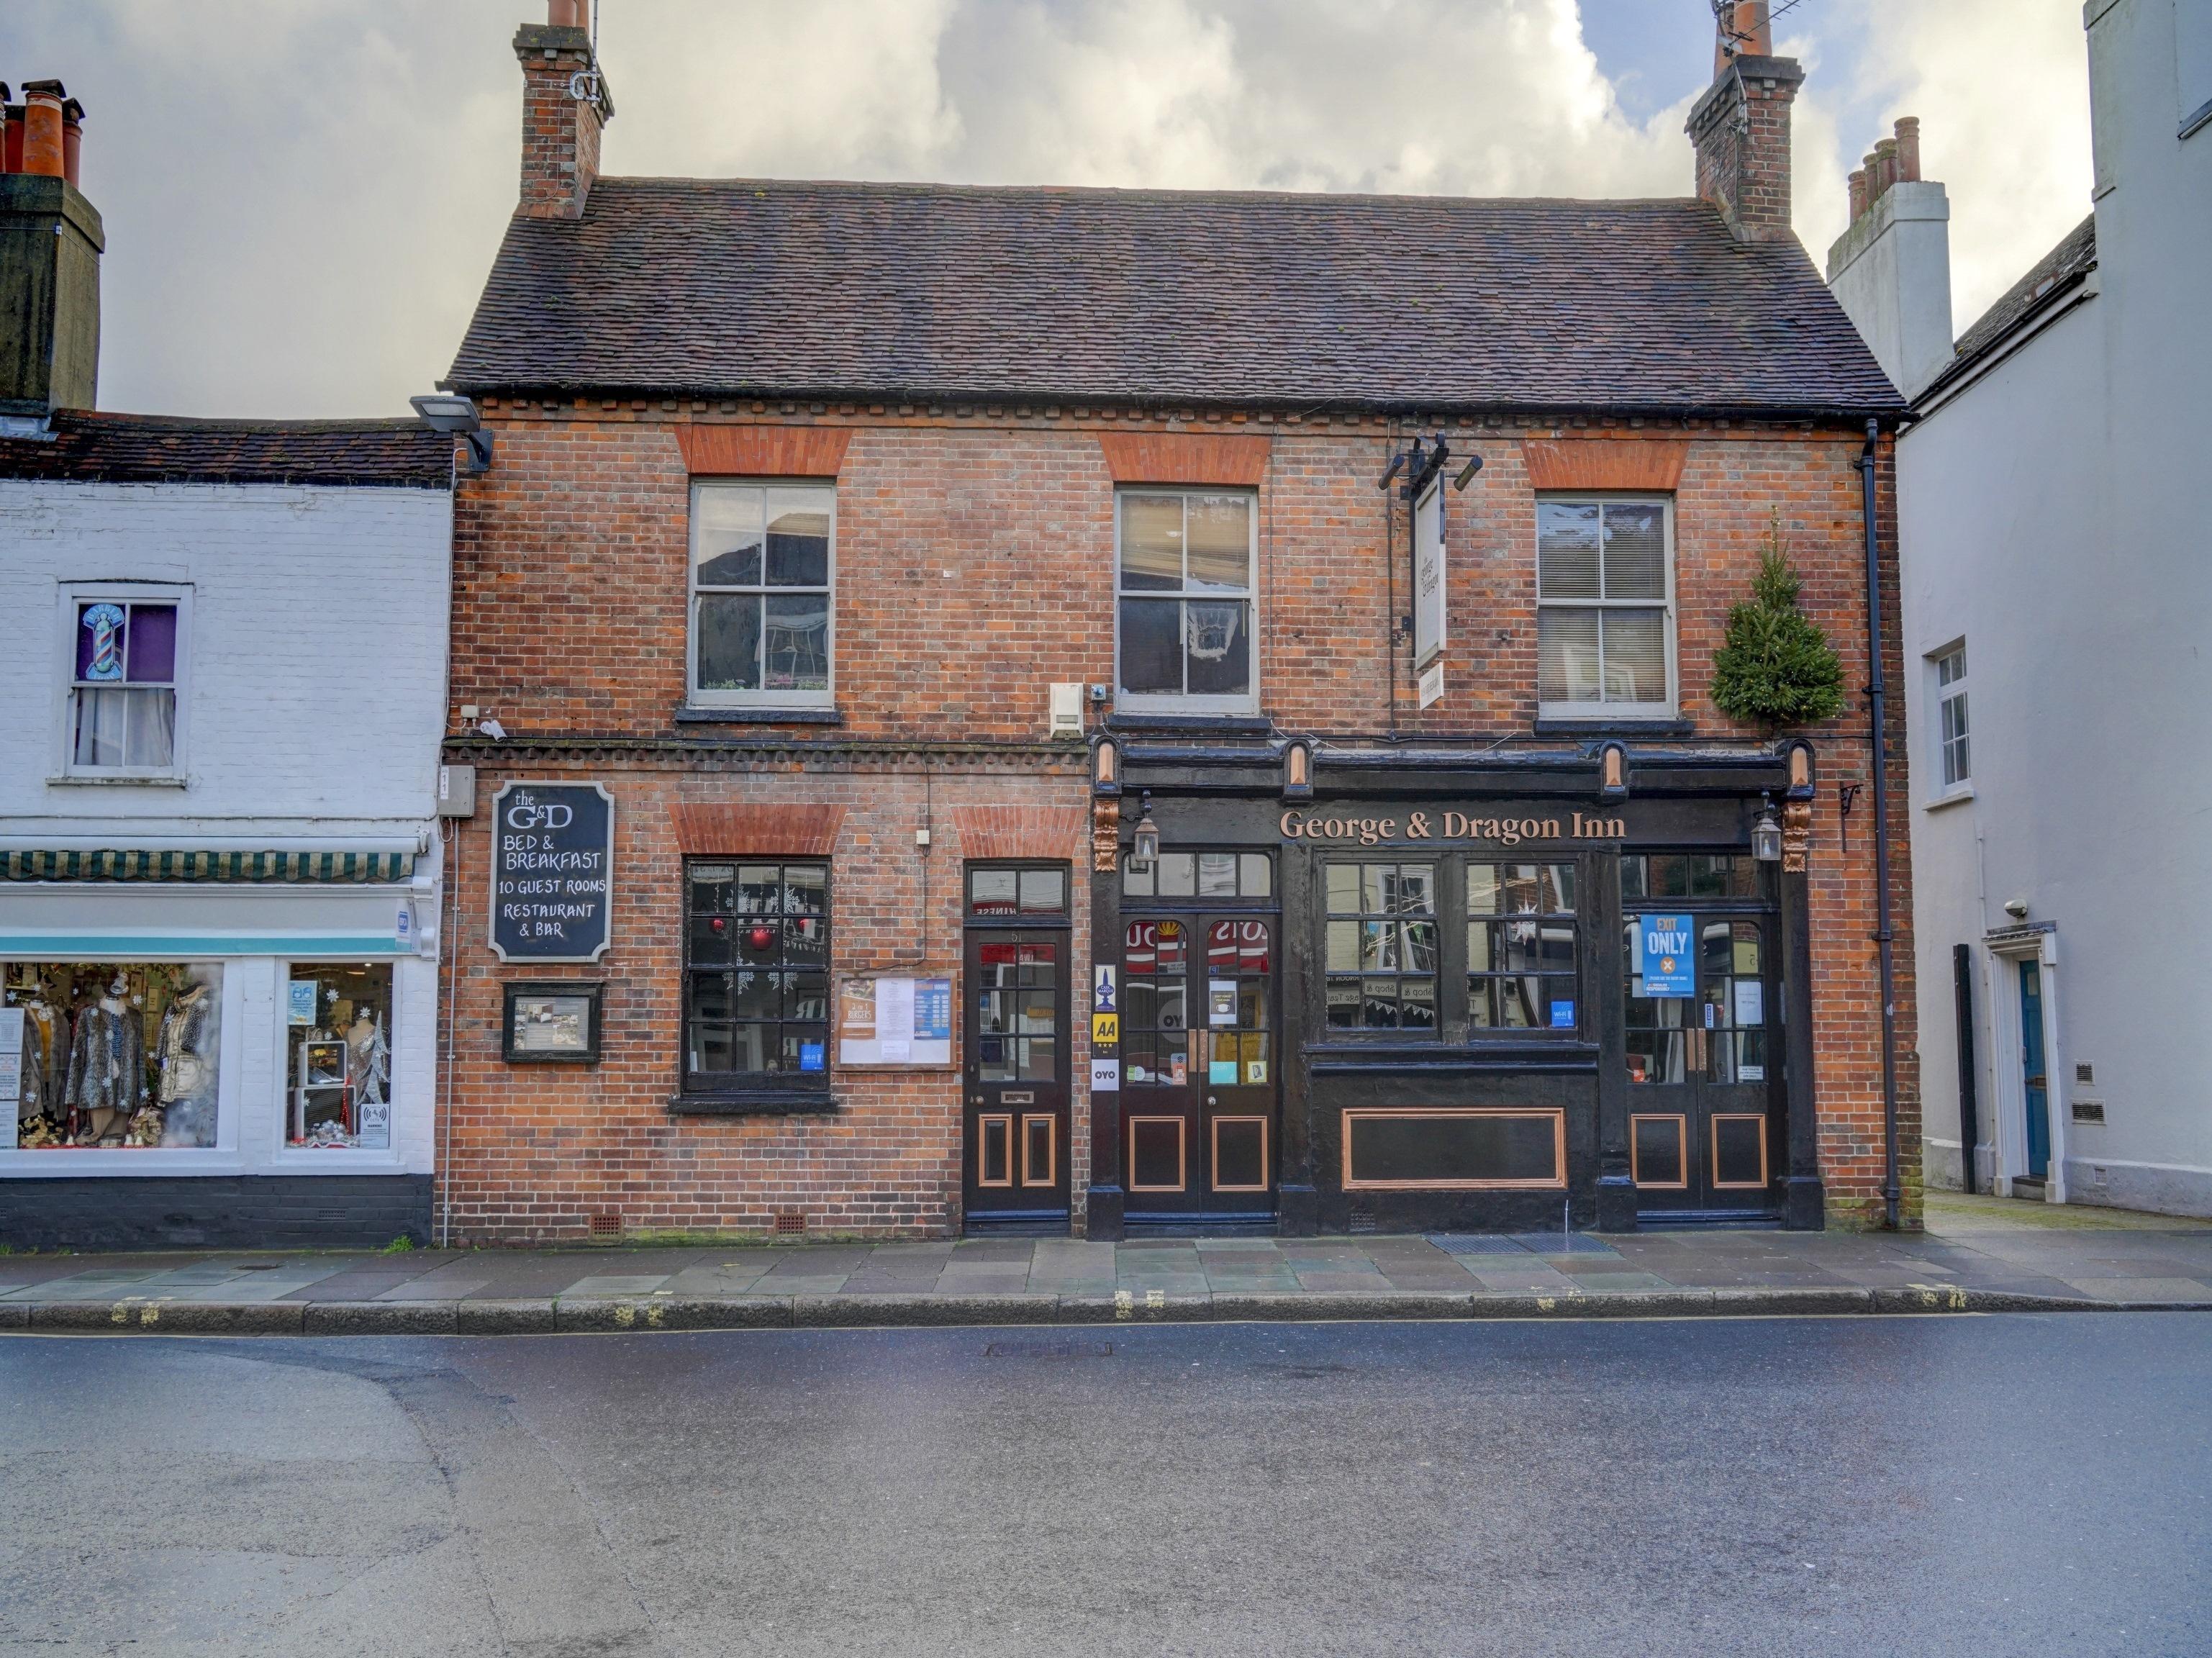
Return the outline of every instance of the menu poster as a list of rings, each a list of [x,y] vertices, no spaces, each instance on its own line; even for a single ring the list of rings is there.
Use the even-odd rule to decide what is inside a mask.
[[[952,1064],[951,978],[884,976],[841,981],[838,989],[838,1060],[843,1066],[937,1066]]]
[[[26,1029],[26,1012],[21,1007],[0,1008],[0,1105],[13,1107],[20,1102],[22,1073],[21,1057]],[[9,1123],[14,1125],[16,1114],[12,1109],[6,1114]]]

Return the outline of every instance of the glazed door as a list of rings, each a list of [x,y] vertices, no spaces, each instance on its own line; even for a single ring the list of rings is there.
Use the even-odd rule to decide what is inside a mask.
[[[1771,916],[1701,913],[1686,908],[1630,915],[1627,920],[1626,1051],[1630,1074],[1630,1151],[1639,1210],[1717,1212],[1769,1209],[1780,1151],[1772,1137],[1769,1068],[1780,1053]]]
[[[1064,932],[969,932],[966,943],[966,981],[970,987],[965,1075],[965,1205],[968,1216],[983,1219],[1063,1218],[1069,1212],[1068,1136],[1067,938]]]
[[[2028,1176],[2038,1181],[2048,1178],[2051,1147],[2044,1016],[2039,962],[2025,960],[2018,964],[2023,1079]]]
[[[1273,916],[1132,916],[1126,920],[1121,982],[1122,1100],[1127,1214],[1137,1219],[1272,1214],[1278,1091],[1274,1001],[1278,921]]]

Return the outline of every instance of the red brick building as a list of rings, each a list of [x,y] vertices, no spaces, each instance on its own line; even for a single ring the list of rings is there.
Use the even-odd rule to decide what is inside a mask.
[[[1870,547],[1896,675],[1890,444],[1901,404],[1788,230],[1788,123],[1798,66],[1754,51],[1728,60],[1692,118],[1698,197],[1644,202],[1473,200],[596,178],[607,98],[583,30],[554,24],[517,34],[526,90],[521,202],[448,382],[477,400],[496,448],[458,502],[450,763],[474,767],[477,811],[459,839],[444,1200],[455,1238],[525,1240],[661,1231],[938,1233],[981,1229],[1537,1227],[1685,1214],[1880,1220],[1889,1169],[1918,1169],[1909,982],[1899,983],[1887,1101],[1879,983],[1866,597]],[[1778,519],[1813,614],[1845,661],[1848,711],[1803,733],[1742,728],[1711,704],[1712,654]],[[1909,915],[1901,821],[1892,821],[1891,913]],[[1887,793],[1904,799],[1905,746],[1891,737]],[[1871,445],[1877,519],[1869,532],[1860,462]]]

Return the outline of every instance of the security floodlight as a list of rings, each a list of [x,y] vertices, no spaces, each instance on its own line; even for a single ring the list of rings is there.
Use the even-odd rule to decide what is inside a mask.
[[[483,430],[480,415],[471,399],[462,395],[434,393],[414,396],[409,399],[418,417],[434,429],[462,436],[467,446],[471,462],[464,470],[469,476],[479,475],[489,470],[493,452],[493,434]]]

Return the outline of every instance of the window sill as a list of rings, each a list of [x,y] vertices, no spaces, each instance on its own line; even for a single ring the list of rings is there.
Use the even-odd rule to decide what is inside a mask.
[[[843,712],[836,707],[821,706],[782,708],[757,707],[713,708],[686,704],[677,708],[672,717],[677,724],[786,725],[836,726],[843,724]]]
[[[136,774],[85,772],[51,774],[45,780],[49,786],[114,786],[185,788],[189,787],[190,777],[180,774]]]
[[[1183,714],[1133,712],[1115,712],[1104,721],[1107,730],[1116,732],[1155,733],[1203,732],[1214,734],[1265,736],[1272,734],[1273,723],[1263,716],[1246,714]]]
[[[1922,809],[1924,812],[1934,812],[1964,803],[1972,801],[1976,797],[1972,783],[1923,803]]]
[[[1650,736],[1689,736],[1695,733],[1694,721],[1674,714],[1592,717],[1577,715],[1540,716],[1534,723],[1534,732],[1540,736],[1596,736],[1614,734]]]
[[[842,1112],[842,1102],[827,1090],[759,1090],[720,1094],[680,1094],[670,1096],[665,1103],[668,1114],[716,1116],[832,1114]]]

